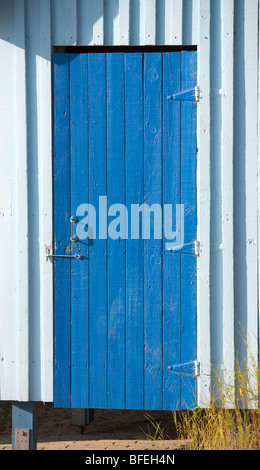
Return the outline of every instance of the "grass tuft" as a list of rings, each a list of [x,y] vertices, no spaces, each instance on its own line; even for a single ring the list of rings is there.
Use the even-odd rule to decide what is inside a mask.
[[[213,374],[212,387],[212,394],[209,406],[201,407],[197,407],[193,410],[186,411],[179,413],[173,411],[173,416],[177,434],[177,439],[187,440],[186,450],[260,450],[260,409],[258,408],[259,398],[260,373],[258,368],[251,357],[250,360],[244,362],[242,366],[238,364],[235,373],[235,377],[234,384],[224,384],[222,371]]]
[[[148,420],[147,431],[144,431],[140,426],[140,429],[144,434],[146,437],[144,438],[151,441],[164,440],[169,438],[169,437],[165,435],[164,430],[161,426],[161,422],[157,422],[153,417],[146,413],[145,418]]]

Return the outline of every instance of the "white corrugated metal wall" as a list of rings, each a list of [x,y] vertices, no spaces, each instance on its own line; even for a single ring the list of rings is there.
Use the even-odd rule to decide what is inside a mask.
[[[234,385],[234,364],[237,351],[242,364],[250,350],[251,361],[258,358],[258,202],[258,88],[259,0],[0,0],[0,89],[1,99],[0,118],[1,186],[0,226],[1,230],[0,311],[1,318],[0,339],[0,398],[4,400],[22,400],[53,401],[53,299],[52,266],[45,258],[45,247],[52,245],[52,146],[51,55],[53,46],[84,45],[198,45],[198,82],[203,97],[198,105],[198,207],[199,215],[198,238],[201,243],[201,251],[198,261],[198,359],[201,363],[202,374],[199,380],[199,401],[206,404],[209,398],[209,381],[210,364],[218,370],[222,368],[225,381]]]

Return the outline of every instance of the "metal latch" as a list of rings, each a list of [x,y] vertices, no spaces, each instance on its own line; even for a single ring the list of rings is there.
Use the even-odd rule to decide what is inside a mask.
[[[168,246],[167,251],[170,251],[175,253],[192,255],[195,256],[199,256],[200,250],[200,242],[197,240],[193,241],[195,242],[188,243],[178,246]]]
[[[49,258],[57,258],[55,257],[64,258],[70,258],[81,259],[81,255],[79,254],[70,255],[62,254],[54,254],[49,251],[51,251],[50,247],[46,247],[46,260],[47,262]]]
[[[180,373],[191,376],[196,377],[200,376],[200,362],[198,361],[193,361],[189,362],[180,364],[173,365],[168,367],[168,370],[171,372],[177,373],[181,374]]]
[[[199,102],[201,98],[201,91],[199,86],[195,86],[197,87],[187,90],[185,90],[181,92],[174,94],[168,97],[169,100],[172,101],[184,101]]]

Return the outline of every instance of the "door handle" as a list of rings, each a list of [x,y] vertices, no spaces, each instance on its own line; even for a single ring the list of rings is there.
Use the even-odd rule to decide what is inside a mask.
[[[53,258],[57,257],[66,258],[73,258],[80,259],[81,257],[82,256],[78,254],[72,255],[64,255],[50,254],[46,254],[46,257],[47,259],[51,257]]]
[[[55,257],[64,258],[68,258],[81,259],[81,255],[79,254],[70,255],[62,254],[54,254],[49,252],[51,251],[50,247],[46,247],[46,260],[47,262],[49,258],[57,258]]]

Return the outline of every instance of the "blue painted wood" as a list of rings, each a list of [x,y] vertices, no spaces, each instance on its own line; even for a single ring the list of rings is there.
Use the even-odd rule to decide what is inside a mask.
[[[67,54],[54,54],[53,59],[53,78],[54,114],[53,118],[54,122],[54,201],[54,252],[57,254],[66,254],[69,246],[70,230],[70,133],[69,110],[69,62]],[[55,278],[55,290],[54,309],[55,313],[54,324],[55,335],[54,336],[54,351],[55,355],[54,368],[54,402],[57,407],[70,407],[70,383],[71,361],[70,350],[71,346],[70,337],[70,307],[71,303],[70,288],[70,259],[66,258],[54,258]]]
[[[144,361],[144,392],[145,396],[144,403],[145,409],[162,409],[162,404],[162,310],[162,239],[153,239],[156,226],[154,222],[155,217],[151,216],[151,238],[144,241]],[[161,107],[162,97],[162,53],[147,53],[144,57],[144,202],[150,206],[162,203],[162,111]]]
[[[85,408],[89,401],[89,292],[88,288],[89,282],[89,251],[88,240],[78,240],[80,241],[71,243],[71,254],[79,253],[83,259],[71,259],[71,406],[74,408]],[[88,89],[87,85],[88,81],[88,58],[86,54],[70,54],[70,164],[71,162],[70,179],[71,216],[76,216],[78,205],[89,200],[88,167],[89,169],[88,157]]]
[[[108,360],[107,404],[108,408],[125,408],[125,240],[120,237],[117,239],[113,239],[108,235],[107,285],[108,287]],[[107,56],[107,188],[108,206],[110,209],[113,204],[125,204],[125,158],[124,125],[124,95],[125,91],[124,76],[124,53],[109,53]],[[117,213],[108,218],[108,224],[115,220]],[[123,228],[118,226],[118,230]]]
[[[129,217],[129,237],[126,241],[126,409],[142,409],[144,396],[143,383],[143,358],[144,354],[143,335],[143,294],[144,290],[143,279],[143,241],[141,235],[139,239],[131,239],[131,221]],[[125,54],[125,140],[126,144],[125,153],[126,177],[125,187],[126,189],[126,206],[128,210],[128,214],[130,217],[131,211],[131,203],[142,205],[143,201],[143,59],[142,54],[136,53]]]
[[[163,54],[163,168],[163,204],[173,204],[172,219],[172,227],[173,233],[176,229],[176,204],[180,204],[181,200],[181,171],[180,162],[181,144],[180,140],[181,132],[181,124],[180,103],[176,102],[172,103],[167,99],[170,93],[177,93],[181,88],[181,52]],[[180,255],[171,253],[165,249],[166,238],[164,235],[163,258],[163,409],[180,409],[180,385],[181,377],[177,374],[170,374],[168,368],[169,363],[179,363],[181,356],[181,334],[180,327],[181,315],[180,288],[181,284],[180,269]]]
[[[74,215],[78,205],[90,202],[96,210],[96,236],[73,244],[73,253],[82,252],[82,260],[55,259],[55,405],[82,408],[171,409],[188,408],[194,401],[196,380],[171,373],[168,366],[196,360],[196,257],[165,251],[166,238],[154,239],[157,228],[151,213],[151,239],[142,240],[142,220],[137,234],[131,239],[131,204],[173,204],[172,223],[175,231],[176,204],[185,203],[185,244],[196,240],[197,209],[196,204],[196,103],[168,100],[169,96],[196,86],[196,52],[156,53],[88,53],[54,58],[54,146],[55,150],[54,163],[54,219],[56,247],[61,254],[70,245],[69,218]],[[117,226],[121,236],[111,239],[110,224],[108,235],[100,217],[100,205],[105,203],[106,195],[109,209],[114,204],[125,204],[128,210],[128,228],[124,222]],[[108,216],[108,224],[119,223],[122,208],[117,208],[119,212],[111,211]],[[82,219],[88,214],[82,214],[78,217]],[[125,227],[128,237],[122,232]]]
[[[15,450],[15,429],[28,429],[30,433],[29,446],[29,450],[36,450],[37,444],[37,408],[35,402],[13,402],[12,405],[12,450]]]
[[[106,408],[107,404],[106,395],[107,397],[107,239],[105,234],[101,232],[98,221],[99,215],[99,211],[97,211],[97,239],[89,241],[89,314],[90,326],[89,346],[90,374],[89,378],[90,388],[90,406],[93,408]],[[97,209],[99,206],[99,197],[104,197],[107,193],[107,175],[106,148],[107,148],[106,137],[106,55],[94,53],[88,55],[88,84],[89,106],[89,200]]]
[[[192,241],[196,240],[197,214],[196,179],[196,104],[189,102],[183,102],[181,112],[181,202],[185,208],[185,236],[184,243],[188,243]],[[196,260],[195,256],[181,255],[181,326],[182,336],[181,363],[192,361],[196,358],[197,337],[196,312]],[[196,52],[190,52],[182,51],[182,90],[195,87],[197,81],[197,71]],[[181,408],[193,407],[196,403],[196,379],[189,376],[182,375],[181,388]]]

